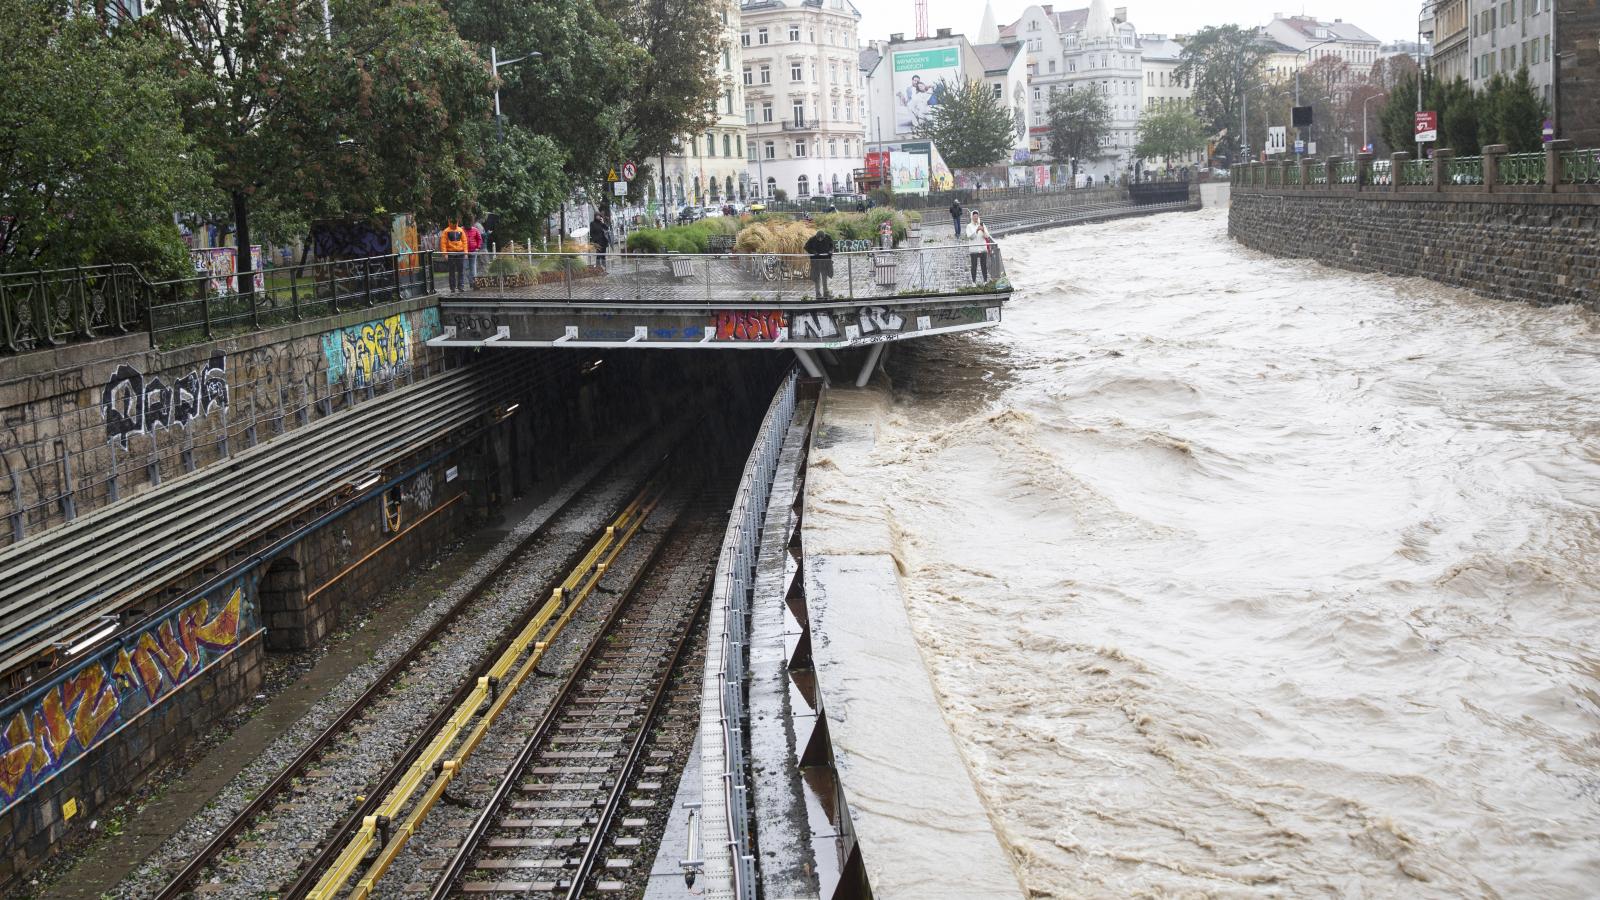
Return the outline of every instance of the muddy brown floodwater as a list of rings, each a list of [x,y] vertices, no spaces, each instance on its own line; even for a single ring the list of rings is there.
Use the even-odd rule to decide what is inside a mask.
[[[1600,361],[1595,314],[1489,301],[1423,281],[1363,276],[1259,255],[1228,242],[1225,214],[1210,212],[1132,220],[1008,239],[1004,244],[1019,293],[998,330],[910,344],[891,361],[894,393],[879,425],[877,481],[852,486],[882,502],[896,538],[914,630],[960,748],[1025,885],[1037,896],[1452,897],[1600,897]]]

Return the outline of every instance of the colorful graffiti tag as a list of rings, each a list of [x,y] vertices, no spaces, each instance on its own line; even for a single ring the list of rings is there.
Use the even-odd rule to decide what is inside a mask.
[[[715,338],[720,341],[777,341],[785,328],[785,314],[780,311],[719,311],[714,315]]]
[[[259,616],[246,594],[246,582],[240,581],[217,592],[217,609],[209,599],[201,599],[128,636],[81,664],[67,669],[0,712],[0,813],[116,732],[260,630]]]
[[[331,386],[348,380],[356,387],[364,387],[391,379],[407,370],[411,364],[414,348],[437,335],[440,321],[438,309],[427,309],[418,314],[416,334],[408,315],[400,314],[327,333],[321,337],[323,354],[327,365],[327,381]]]
[[[210,294],[228,296],[235,292],[235,282],[237,249],[232,247],[217,247],[205,249],[190,249],[192,262],[197,275],[207,276]],[[262,246],[251,245],[251,269],[257,273],[254,278],[254,286],[257,291],[264,290],[264,276],[262,272]]]

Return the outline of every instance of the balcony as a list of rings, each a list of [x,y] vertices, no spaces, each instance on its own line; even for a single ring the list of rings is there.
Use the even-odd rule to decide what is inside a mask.
[[[788,120],[784,120],[781,124],[783,132],[806,132],[818,130],[821,126],[819,122],[814,119],[810,120],[800,119],[792,119]]]

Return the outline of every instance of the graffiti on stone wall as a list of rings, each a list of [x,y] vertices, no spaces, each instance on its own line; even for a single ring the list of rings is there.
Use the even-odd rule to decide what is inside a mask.
[[[417,475],[405,493],[405,497],[415,504],[419,511],[427,511],[433,507],[434,501],[435,484],[433,475],[430,470],[424,470]]]
[[[108,443],[118,443],[126,450],[130,434],[152,434],[157,428],[186,427],[194,420],[228,408],[229,392],[224,355],[218,351],[205,364],[173,379],[170,385],[161,375],[145,376],[134,366],[123,364],[116,367],[102,389],[101,405]]]
[[[243,580],[218,591],[213,599],[203,598],[118,641],[84,663],[66,669],[0,712],[0,813],[190,680],[212,663],[231,652],[261,628],[252,600],[247,599]]]
[[[723,341],[777,341],[785,326],[785,317],[782,311],[720,311],[715,314],[714,321],[716,339]]]
[[[321,337],[324,358],[327,365],[327,380],[330,385],[348,381],[355,387],[364,387],[389,380],[407,371],[412,364],[416,347],[437,335],[439,331],[439,313],[437,309],[427,309],[420,313],[415,330],[408,315],[400,314],[327,333]]]
[[[358,259],[387,255],[393,252],[393,228],[380,230],[364,222],[324,222],[315,224],[312,229],[313,251],[319,259]]]

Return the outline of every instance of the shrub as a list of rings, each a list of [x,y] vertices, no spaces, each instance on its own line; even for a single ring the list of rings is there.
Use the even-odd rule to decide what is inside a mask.
[[[687,229],[674,228],[668,230],[665,237],[663,249],[669,253],[695,254],[704,252],[703,248],[697,244]]]
[[[628,234],[626,245],[627,250],[632,253],[659,254],[663,252],[667,233],[660,229],[642,229]]]

